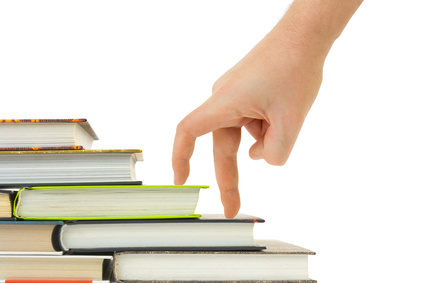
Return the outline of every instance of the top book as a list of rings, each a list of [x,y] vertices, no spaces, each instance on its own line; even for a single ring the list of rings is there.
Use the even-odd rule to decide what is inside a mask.
[[[0,148],[6,148],[33,147],[37,148],[44,147],[58,147],[81,146],[85,149],[90,149],[94,140],[98,140],[98,137],[86,119],[0,119]]]

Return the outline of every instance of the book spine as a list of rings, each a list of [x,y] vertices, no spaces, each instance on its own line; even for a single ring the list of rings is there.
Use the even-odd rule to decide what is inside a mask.
[[[20,202],[20,193],[25,189],[27,188],[21,188],[17,193],[15,197],[14,198],[12,209],[12,213],[14,217],[19,218],[17,215],[17,208]]]
[[[62,234],[63,228],[66,224],[62,225],[56,225],[52,231],[51,240],[52,245],[55,251],[61,251],[66,252],[65,248],[63,247],[62,240]]]
[[[112,259],[104,259],[103,264],[103,280],[111,280],[115,279],[114,276],[114,260]]]

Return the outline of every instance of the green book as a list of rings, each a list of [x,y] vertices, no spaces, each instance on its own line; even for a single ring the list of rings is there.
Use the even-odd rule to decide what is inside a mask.
[[[14,201],[13,212],[15,217],[27,220],[97,220],[120,219],[157,219],[180,218],[194,218],[202,216],[195,213],[199,195],[200,189],[209,187],[189,185],[182,186],[162,185],[104,185],[100,186],[62,186],[30,187],[22,188],[18,193]]]

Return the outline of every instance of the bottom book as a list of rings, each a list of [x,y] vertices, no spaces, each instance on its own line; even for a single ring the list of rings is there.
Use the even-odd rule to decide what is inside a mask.
[[[99,281],[110,280],[112,271],[112,256],[40,256],[18,255],[0,255],[0,281],[19,280],[41,280],[45,281],[52,280],[82,280]]]
[[[196,281],[207,282],[211,281],[220,282],[293,282],[311,283],[316,281],[309,278],[308,271],[308,256],[316,253],[301,247],[275,240],[256,241],[268,249],[261,251],[161,251],[124,252],[116,253],[114,257],[114,275],[117,282],[192,282]]]

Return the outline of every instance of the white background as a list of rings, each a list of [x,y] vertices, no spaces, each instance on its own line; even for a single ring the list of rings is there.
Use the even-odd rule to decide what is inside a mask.
[[[418,1],[373,1],[363,4],[334,45],[326,62],[323,85],[287,164],[281,168],[248,159],[248,150],[253,141],[245,131],[239,154],[240,186],[242,201],[241,212],[263,217],[267,222],[256,226],[256,238],[274,238],[297,244],[316,251],[317,255],[310,257],[310,276],[320,282],[402,282],[423,280],[422,275],[424,246],[423,215],[424,105],[423,101],[424,31],[423,5]],[[213,82],[250,50],[281,19],[290,1],[218,1],[104,1],[0,1],[0,118],[87,118],[100,138],[94,148],[143,148],[145,161],[137,167],[138,178],[146,184],[172,184],[171,155],[175,128],[180,120],[209,96]],[[199,213],[222,212],[213,169],[211,134],[198,139],[192,162],[192,172],[187,184],[209,184],[211,188],[202,192],[198,208]]]

